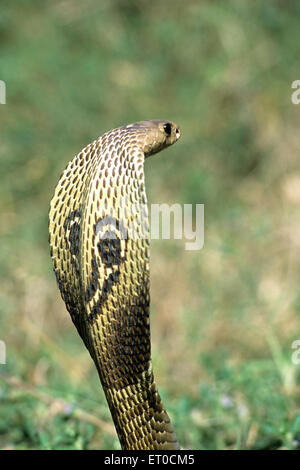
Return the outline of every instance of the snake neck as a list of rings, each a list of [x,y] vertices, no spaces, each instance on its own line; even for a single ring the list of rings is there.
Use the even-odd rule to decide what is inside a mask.
[[[123,450],[172,450],[179,449],[178,441],[168,415],[164,407],[156,386],[154,380],[152,370],[141,375],[136,382],[121,389],[103,387],[105,392],[117,433]]]
[[[152,369],[149,312],[149,280],[147,248],[148,243],[144,242],[134,250],[148,266],[141,266],[142,276],[138,283],[133,283],[135,288],[130,289],[130,284],[126,270],[120,275],[120,285],[127,285],[128,289],[123,294],[120,290],[118,297],[119,302],[111,303],[105,314],[90,321],[90,326],[93,330],[92,339],[89,349],[96,365],[103,388],[107,399],[122,448],[127,450],[178,449],[178,442],[168,415],[164,407],[156,387]]]

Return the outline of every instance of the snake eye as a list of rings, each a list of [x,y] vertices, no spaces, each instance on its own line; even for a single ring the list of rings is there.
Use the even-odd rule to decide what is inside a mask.
[[[171,125],[170,123],[166,123],[163,127],[165,132],[167,136],[170,136],[171,134]]]

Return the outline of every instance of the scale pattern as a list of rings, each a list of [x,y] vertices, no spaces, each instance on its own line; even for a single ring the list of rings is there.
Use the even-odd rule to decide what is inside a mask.
[[[77,329],[95,363],[107,399],[122,448],[130,450],[149,449],[178,449],[178,443],[169,418],[158,394],[152,371],[149,314],[149,233],[147,203],[144,180],[144,162],[145,158],[176,142],[180,135],[179,128],[171,121],[141,121],[108,132],[83,149],[67,166],[58,183],[50,206],[49,221],[49,232],[50,250],[57,282],[63,299]]]

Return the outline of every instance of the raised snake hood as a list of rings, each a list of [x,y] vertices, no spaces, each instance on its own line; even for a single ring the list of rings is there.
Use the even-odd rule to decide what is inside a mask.
[[[149,236],[134,238],[128,236],[130,224],[129,206],[140,207],[147,206],[144,178],[144,157],[156,153],[177,141],[180,136],[179,127],[171,121],[154,120],[139,122],[108,131],[86,147],[69,162],[58,183],[50,207],[49,219],[50,249],[57,281],[63,299],[77,329],[96,365],[120,441],[122,448],[130,450],[178,449],[178,442],[168,415],[159,396],[152,372],[149,312],[150,303],[149,274]],[[137,225],[138,233],[142,227],[139,221]],[[146,217],[145,224],[147,229],[148,222]]]

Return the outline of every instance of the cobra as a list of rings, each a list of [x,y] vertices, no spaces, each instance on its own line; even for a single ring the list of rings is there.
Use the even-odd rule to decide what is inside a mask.
[[[150,238],[144,175],[144,159],[177,142],[180,136],[179,127],[171,121],[159,120],[149,120],[123,126],[107,132],[82,150],[67,166],[60,178],[50,205],[49,222],[50,251],[60,292],[73,321],[96,366],[108,403],[122,449],[133,450],[178,449],[179,445],[168,415],[159,395],[152,370],[149,313],[149,242]]]

